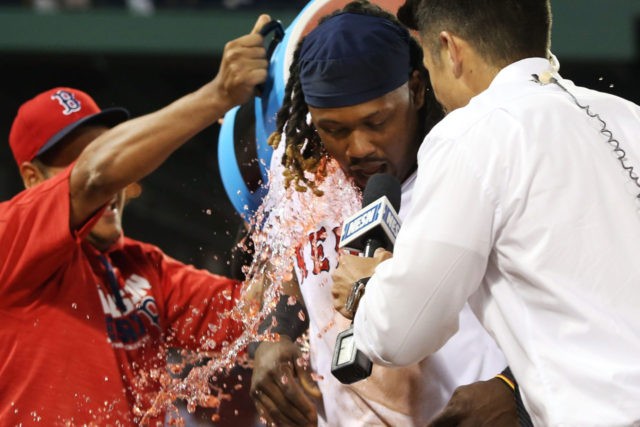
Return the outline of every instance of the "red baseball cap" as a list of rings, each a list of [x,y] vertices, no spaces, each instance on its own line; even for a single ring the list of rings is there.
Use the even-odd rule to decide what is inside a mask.
[[[31,160],[47,151],[75,129],[86,124],[102,124],[111,127],[127,120],[130,116],[126,109],[117,107],[101,110],[93,99],[86,93],[77,89],[62,87],[58,87],[39,94],[25,103],[20,107],[12,125],[9,137],[9,142],[15,159],[18,165]]]

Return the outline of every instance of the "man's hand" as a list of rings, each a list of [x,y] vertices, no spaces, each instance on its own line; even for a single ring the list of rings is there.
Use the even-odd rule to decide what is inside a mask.
[[[431,421],[428,427],[452,427],[456,426],[471,427],[515,427],[519,426],[515,399],[513,393],[499,378],[494,378],[487,381],[482,381],[459,387],[455,391],[447,405],[442,412]]]
[[[382,249],[377,249],[373,258],[355,256],[346,254],[340,255],[339,264],[337,268],[332,275],[333,282],[332,289],[332,293],[334,308],[344,316],[351,320],[354,314],[345,309],[346,302],[352,290],[353,284],[360,279],[372,276],[377,265],[387,259],[391,258],[391,253]]]
[[[317,426],[317,410],[312,398],[320,398],[321,394],[308,372],[297,362],[301,357],[301,353],[297,345],[287,337],[281,335],[280,342],[262,342],[256,351],[251,384],[251,396],[260,415],[264,417],[268,425],[285,426]]]
[[[263,38],[259,33],[263,26],[272,20],[269,16],[263,14],[257,20],[251,33],[231,41],[225,45],[220,69],[213,83],[219,99],[225,100],[229,109],[236,105],[245,104],[255,93],[255,87],[266,80],[267,76],[268,62],[266,58],[266,51],[263,45]]]

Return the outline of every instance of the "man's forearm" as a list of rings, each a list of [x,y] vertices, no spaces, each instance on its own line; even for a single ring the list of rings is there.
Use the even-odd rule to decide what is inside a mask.
[[[72,226],[80,224],[96,210],[129,184],[143,178],[164,162],[169,155],[199,132],[219,119],[233,106],[246,102],[254,93],[256,84],[263,82],[266,78],[268,63],[259,30],[270,18],[263,14],[258,20],[251,34],[239,38],[226,44],[219,72],[213,80],[194,92],[185,96],[157,111],[121,124],[105,132],[88,145],[79,157],[70,177],[71,209]]]
[[[94,203],[98,206],[127,185],[143,178],[164,162],[169,155],[199,132],[222,116],[230,106],[227,100],[217,100],[215,88],[210,87],[214,81],[196,92],[189,94],[160,110],[126,122],[104,133],[88,146],[80,156],[72,173],[71,180],[71,190],[88,191],[92,197],[104,200]]]

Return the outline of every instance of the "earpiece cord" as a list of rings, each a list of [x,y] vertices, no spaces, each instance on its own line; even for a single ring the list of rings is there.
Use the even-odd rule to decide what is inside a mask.
[[[633,166],[629,165],[625,150],[621,148],[620,143],[616,138],[614,138],[612,133],[607,127],[606,123],[599,114],[592,112],[589,105],[582,105],[574,95],[565,87],[550,73],[546,72],[541,77],[534,73],[533,76],[535,82],[545,85],[551,83],[556,85],[571,97],[575,104],[581,109],[590,117],[598,120],[601,125],[600,133],[607,138],[607,143],[613,147],[613,151],[622,167],[627,172],[629,177],[640,190],[640,179]],[[640,193],[638,193],[636,199],[640,200]]]

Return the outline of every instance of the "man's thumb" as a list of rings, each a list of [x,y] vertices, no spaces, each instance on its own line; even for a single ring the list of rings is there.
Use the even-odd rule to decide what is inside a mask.
[[[300,383],[305,392],[312,398],[317,399],[322,396],[321,392],[316,383],[312,378],[308,370],[301,366],[296,363],[295,364],[296,373],[300,381]]]
[[[264,26],[265,25],[271,21],[271,17],[267,14],[263,14],[258,17],[258,18],[251,32],[251,34],[258,34],[259,32]]]

